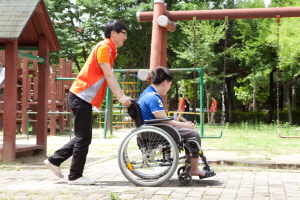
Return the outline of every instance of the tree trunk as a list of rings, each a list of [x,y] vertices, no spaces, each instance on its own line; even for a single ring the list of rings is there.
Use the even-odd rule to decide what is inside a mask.
[[[228,121],[229,123],[233,123],[233,100],[232,96],[233,96],[231,88],[231,79],[228,79],[227,85],[228,95],[227,94],[228,102]]]
[[[269,97],[269,102],[268,100],[269,104],[268,102],[269,106],[269,110],[267,122],[269,125],[272,121],[273,114],[274,108],[274,90],[273,92],[274,88],[274,79],[273,79],[274,77],[273,72],[274,74],[274,70],[272,71],[271,71],[269,75],[270,83],[269,88],[270,86]]]
[[[258,87],[257,86],[257,82],[255,79],[254,81],[253,96],[253,112],[257,111],[257,103],[256,98]]]
[[[292,85],[292,109],[295,109],[296,107],[296,84],[297,82],[294,78]]]

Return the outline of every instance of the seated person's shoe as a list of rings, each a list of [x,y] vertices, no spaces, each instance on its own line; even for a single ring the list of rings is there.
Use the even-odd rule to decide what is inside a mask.
[[[51,163],[50,163],[48,159],[46,159],[45,161],[44,159],[44,163],[57,177],[62,178],[65,176],[61,173],[60,167],[56,166]]]
[[[96,181],[94,180],[92,180],[88,178],[82,176],[82,177],[79,178],[75,180],[68,181],[68,184],[73,185],[91,185],[95,184]]]
[[[212,168],[211,167],[209,171],[207,170],[205,170],[206,172],[205,176],[199,176],[200,179],[208,178],[216,175],[216,174]]]

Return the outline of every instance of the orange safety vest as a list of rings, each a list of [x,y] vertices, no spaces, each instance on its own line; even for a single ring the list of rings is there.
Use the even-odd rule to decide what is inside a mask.
[[[114,61],[117,56],[117,50],[115,45],[110,39],[106,38],[106,39],[100,42],[94,47],[92,51],[80,72],[76,78],[69,91],[76,95],[80,98],[98,108],[100,107],[104,99],[107,85],[107,82],[104,76],[102,69],[98,63],[97,58],[97,50],[100,46],[105,45],[108,49],[111,69],[113,67]]]
[[[181,102],[181,109],[183,113],[185,110],[185,104],[184,99],[180,98],[179,101],[179,105]]]
[[[216,100],[214,100],[213,99],[212,104],[210,108],[210,112],[217,112],[217,104],[218,104]]]

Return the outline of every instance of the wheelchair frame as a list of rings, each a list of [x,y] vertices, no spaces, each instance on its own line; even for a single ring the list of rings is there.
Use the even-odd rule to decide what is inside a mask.
[[[118,157],[118,161],[119,167],[124,176],[131,182],[140,186],[157,186],[162,184],[169,180],[177,170],[177,174],[179,178],[179,182],[183,185],[188,185],[192,182],[192,177],[190,173],[192,154],[196,152],[200,154],[200,157],[205,166],[202,169],[206,171],[206,175],[202,177],[199,176],[200,179],[211,177],[215,175],[214,170],[209,166],[198,142],[194,140],[189,140],[181,138],[179,132],[172,126],[168,124],[159,122],[173,120],[173,118],[168,118],[166,119],[161,119],[145,120],[145,124],[133,129],[123,140],[119,148]],[[185,151],[185,156],[179,157],[179,152]],[[184,166],[177,168],[179,164],[184,164]],[[133,146],[137,143],[136,147]]]

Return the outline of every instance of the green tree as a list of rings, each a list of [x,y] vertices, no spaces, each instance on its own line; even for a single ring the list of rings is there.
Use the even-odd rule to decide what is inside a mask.
[[[300,42],[300,37],[298,33],[297,35],[298,28],[300,25],[300,18],[285,18],[280,21],[280,28],[278,34],[275,32],[269,35],[268,40],[269,43],[279,45],[278,52],[278,67],[280,71],[278,79],[279,78],[285,90],[286,101],[288,104],[288,110],[289,122],[292,126],[293,122],[292,115],[293,106],[292,99],[296,102],[296,97],[292,98],[291,91],[293,85],[298,82],[300,73],[299,74],[300,68],[299,60],[300,58],[300,48],[299,50]],[[274,23],[270,28],[272,29],[279,28],[278,24]],[[296,95],[294,90],[292,94]]]
[[[184,23],[180,23],[182,32],[186,35],[186,40],[174,50],[177,54],[179,59],[187,60],[191,65],[203,67],[205,75],[204,74],[207,109],[209,108],[211,93],[213,85],[220,83],[220,76],[222,75],[216,73],[218,70],[214,63],[217,62],[221,55],[220,54],[216,54],[214,50],[215,46],[220,40],[224,38],[224,33],[225,23],[219,25],[216,21],[206,21],[208,20],[198,21],[195,20]]]
[[[89,32],[85,29],[84,25],[87,19],[83,17],[84,15],[82,8],[75,3],[69,0],[60,0],[56,1],[48,0],[46,2],[49,13],[52,20],[60,43],[62,48],[59,52],[51,52],[51,64],[59,64],[59,58],[65,58],[74,62],[76,67],[77,71],[79,71],[89,55],[88,52],[91,47],[91,42],[89,38]]]
[[[240,86],[234,87],[236,96],[240,101],[241,99],[245,105],[249,104],[254,108],[251,110],[256,111],[258,108],[258,102],[263,103],[267,101],[269,94],[269,79],[267,75],[272,72],[275,63],[271,61],[274,60],[274,47],[266,43],[266,37],[269,33],[269,29],[270,19],[245,19],[241,20],[237,20],[237,29],[241,35],[234,37],[241,42],[232,48],[230,52],[232,56],[240,61],[240,66],[245,72],[243,76],[238,79]],[[260,0],[256,0],[254,1],[240,1],[238,4],[239,7],[246,8],[255,8],[264,7],[264,1]]]

